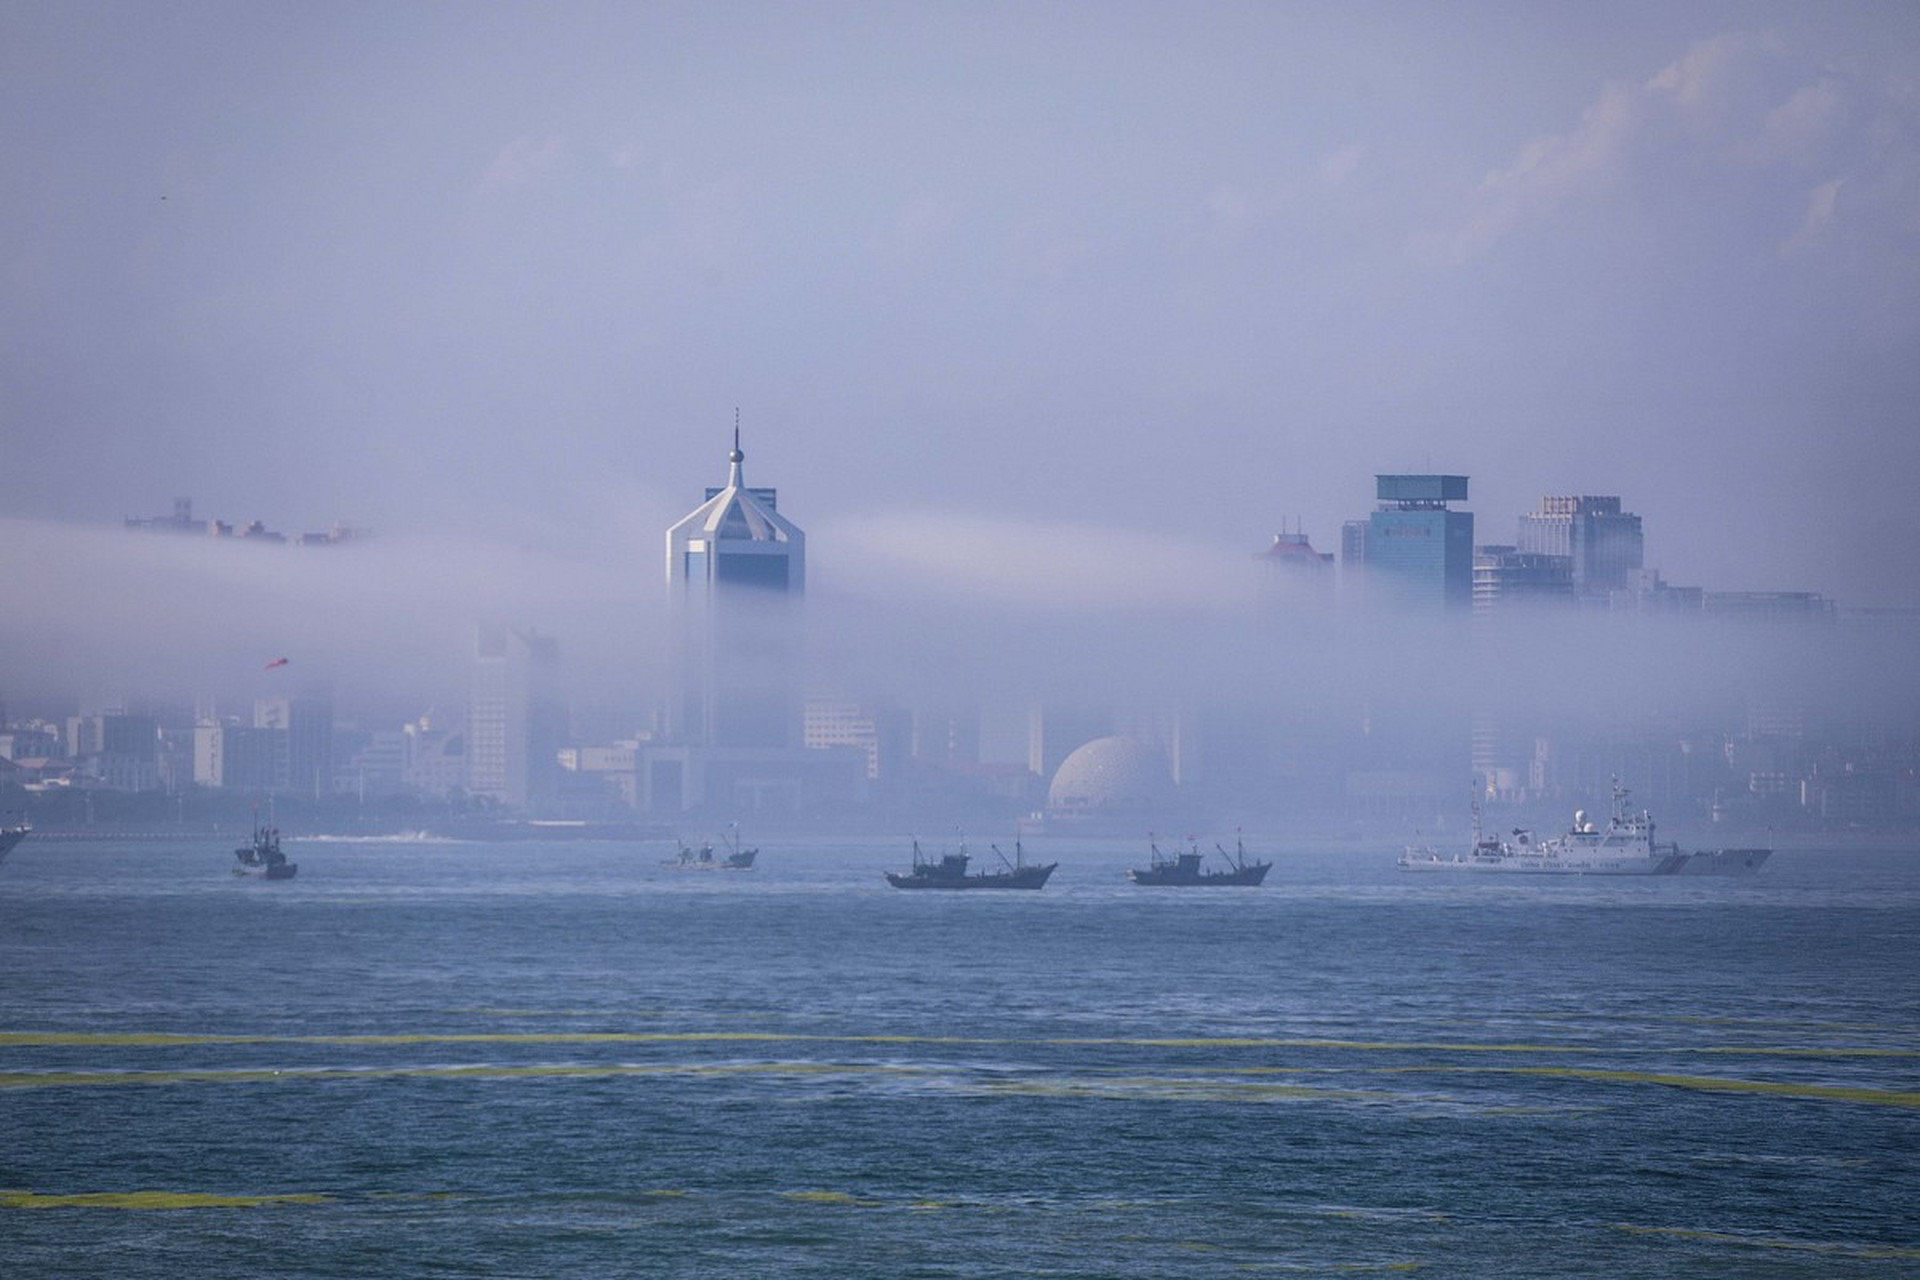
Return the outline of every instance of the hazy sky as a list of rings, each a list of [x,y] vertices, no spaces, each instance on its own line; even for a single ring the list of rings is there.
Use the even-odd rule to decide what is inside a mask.
[[[527,613],[568,594],[658,593],[664,528],[720,481],[737,407],[753,482],[807,529],[814,586],[868,595],[919,572],[969,597],[1113,591],[1179,607],[1195,552],[1238,562],[1297,521],[1323,550],[1371,506],[1375,471],[1441,470],[1471,475],[1479,541],[1512,541],[1516,516],[1547,492],[1616,493],[1645,518],[1649,563],[1686,586],[1824,591],[1848,605],[1920,605],[1910,494],[1920,463],[1920,12],[1910,3],[521,4],[5,3],[0,29],[0,571],[44,635],[114,617],[91,585],[126,544],[73,536],[193,496],[198,514],[300,531],[348,521],[381,535],[395,610],[464,612],[522,557],[537,588],[499,606]],[[356,588],[274,565],[305,597]]]

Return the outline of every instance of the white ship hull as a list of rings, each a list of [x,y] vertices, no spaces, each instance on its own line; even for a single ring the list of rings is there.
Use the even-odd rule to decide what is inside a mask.
[[[1399,869],[1410,871],[1499,874],[1641,876],[1677,874],[1686,861],[1686,854],[1666,853],[1653,856],[1595,857],[1569,857],[1519,853],[1450,855],[1431,850],[1409,850],[1399,858]]]
[[[1675,845],[1656,842],[1654,823],[1647,812],[1629,813],[1624,806],[1627,793],[1615,779],[1611,815],[1603,828],[1577,810],[1571,828],[1559,835],[1538,840],[1531,831],[1516,829],[1506,838],[1484,838],[1481,833],[1478,800],[1473,805],[1474,841],[1465,852],[1447,853],[1431,848],[1408,847],[1397,863],[1405,871],[1504,874],[1632,876],[1737,874],[1757,870],[1772,852],[1764,849],[1732,849],[1686,853]]]

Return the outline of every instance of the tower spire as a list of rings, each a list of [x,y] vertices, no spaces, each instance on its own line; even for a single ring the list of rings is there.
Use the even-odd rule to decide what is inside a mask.
[[[745,458],[740,446],[739,407],[735,408],[735,418],[733,447],[729,457],[730,466],[729,487],[738,488],[743,487],[742,463]]]

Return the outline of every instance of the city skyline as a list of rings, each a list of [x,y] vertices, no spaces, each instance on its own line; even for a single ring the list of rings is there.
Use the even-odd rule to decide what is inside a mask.
[[[1467,564],[1469,476],[1376,474],[1376,511],[1345,527],[1341,591],[1325,591],[1327,562],[1242,553],[1233,599],[1207,599],[1203,617],[1161,606],[1114,632],[1111,615],[1057,610],[963,622],[948,599],[943,625],[926,628],[935,592],[858,620],[841,598],[820,618],[803,609],[806,534],[778,511],[774,487],[747,487],[736,427],[726,483],[666,530],[665,636],[670,658],[645,684],[639,652],[601,674],[622,701],[611,705],[566,685],[560,637],[488,622],[473,630],[463,706],[447,716],[417,687],[403,715],[373,713],[338,665],[292,675],[293,657],[275,656],[250,673],[252,724],[235,714],[235,685],[196,689],[189,704],[134,686],[111,700],[12,714],[0,687],[6,782],[50,799],[61,821],[92,820],[95,793],[167,799],[182,822],[189,791],[197,812],[249,793],[301,797],[320,821],[364,821],[366,798],[522,817],[874,814],[905,802],[925,809],[1122,823],[1153,815],[1091,808],[1058,787],[1061,761],[1100,742],[1149,751],[1168,768],[1163,816],[1235,810],[1321,822],[1444,819],[1466,768],[1489,799],[1520,802],[1591,791],[1600,775],[1623,773],[1699,821],[1888,822],[1911,816],[1912,745],[1920,692],[1897,656],[1910,649],[1911,620],[1839,615],[1819,597],[1674,589],[1638,572],[1642,526],[1616,495],[1548,495],[1516,524],[1562,566],[1546,590],[1510,545],[1482,545]],[[123,549],[179,548],[191,562],[295,554],[348,567],[379,541],[320,552],[268,536],[234,540],[217,520],[192,537],[180,519],[124,522]],[[1621,571],[1606,593],[1573,589],[1583,547],[1594,579]],[[1185,575],[1218,585],[1225,564],[1217,547]],[[1008,713],[1026,720],[1024,771],[1010,768],[1022,752]],[[336,721],[335,693],[361,708]]]
[[[1898,525],[1912,474],[1920,270],[1904,220],[1916,199],[1915,31],[1900,6],[1761,3],[1567,9],[1222,4],[1201,24],[1158,6],[770,6],[306,12],[196,3],[163,11],[117,3],[14,10],[0,46],[4,373],[0,539],[12,578],[62,551],[61,535],[192,496],[222,518],[298,530],[346,526],[495,550],[635,544],[681,509],[678,482],[707,456],[706,426],[740,405],[760,461],[808,499],[822,547],[935,524],[916,570],[959,535],[1005,544],[1101,546],[1122,530],[1146,553],[1182,559],[1197,519],[1223,540],[1255,546],[1292,520],[1324,538],[1362,507],[1371,472],[1470,473],[1483,519],[1559,491],[1623,494],[1660,534],[1647,551],[1672,582],[1814,591],[1857,606],[1920,606],[1920,565]]]
[[[565,646],[570,690],[575,700],[663,703],[671,683],[672,600],[655,585],[644,547],[579,543],[568,555],[527,547],[477,549],[456,539],[359,534],[348,546],[309,547],[231,538],[159,536],[108,526],[63,530],[57,552],[35,561],[47,581],[85,588],[91,613],[78,617],[32,610],[10,612],[0,624],[1,655],[13,692],[65,691],[97,710],[130,692],[192,697],[215,691],[251,698],[315,680],[404,698],[418,712],[459,704],[465,687],[448,658],[467,649],[476,619],[537,628]],[[815,635],[810,676],[832,688],[933,691],[944,678],[954,694],[1017,700],[1062,684],[1112,696],[1131,683],[1194,691],[1219,686],[1222,664],[1253,667],[1268,636],[1283,628],[1300,657],[1358,683],[1353,652],[1387,643],[1370,635],[1350,548],[1336,568],[1341,591],[1276,579],[1256,547],[1225,547],[1200,535],[1179,544],[1117,526],[1093,542],[1070,526],[1042,527],[1040,537],[1013,539],[995,524],[953,524],[934,514],[926,522],[866,527],[861,542],[826,541],[807,611]],[[1496,548],[1532,510],[1498,514],[1455,500],[1456,513],[1480,516],[1473,543]],[[1697,614],[1701,595],[1724,592],[1723,583],[1676,583],[1662,576],[1659,586],[1686,590]],[[289,671],[261,670],[260,655],[288,648],[298,656]],[[1307,693],[1296,679],[1253,686],[1269,699]],[[851,527],[809,503],[810,527]],[[1904,690],[1898,670],[1858,672],[1885,677],[1895,697]],[[1646,531],[1647,547],[1667,544],[1657,524]],[[1647,552],[1649,574],[1660,574],[1666,557]],[[1610,661],[1609,643],[1598,643],[1593,657]],[[1864,611],[1832,601],[1845,615]]]
[[[1832,655],[1840,634],[1825,628],[1764,637],[1745,624],[1783,601],[1726,594],[1704,611],[1700,587],[1679,595],[1691,608],[1648,616],[1631,591],[1613,604],[1589,599],[1573,632],[1548,616],[1502,608],[1499,630],[1468,638],[1427,604],[1399,619],[1392,597],[1277,578],[1269,557],[1197,543],[1183,564],[1141,565],[1123,541],[1079,566],[1106,581],[1132,580],[1135,594],[1124,608],[1106,588],[1082,600],[1002,599],[985,611],[978,595],[951,596],[938,576],[901,599],[901,581],[888,579],[813,602],[807,687],[817,694],[1014,707],[1051,697],[1086,706],[1122,707],[1156,696],[1191,706],[1232,699],[1273,713],[1324,712],[1354,698],[1461,718],[1485,702],[1513,711],[1573,699],[1602,703],[1624,678],[1699,705],[1775,680],[1824,691],[1813,697],[1912,699],[1911,682],[1872,645],[1811,685],[1789,663]],[[189,674],[151,628],[130,646],[114,631],[94,637],[96,662],[111,654],[119,665],[98,666],[80,686],[108,696],[81,697],[72,710],[106,711],[133,697],[260,699],[318,686],[365,698],[367,670],[355,671],[355,658],[378,657],[387,704],[442,721],[465,701],[464,677],[413,686],[399,683],[384,642],[394,625],[412,626],[421,599],[388,578],[380,539],[361,539],[344,552],[119,531],[104,548],[130,580],[152,575],[156,552],[229,583],[237,566],[270,576],[296,563],[373,602],[374,612],[338,617],[346,596],[313,601],[315,612],[264,619],[282,634],[328,614],[343,652],[308,643],[262,665],[247,660],[266,634],[238,626],[212,657],[240,665],[215,675]],[[606,626],[576,612],[586,600],[669,627],[681,612],[672,567],[692,546],[681,531],[729,521],[732,505],[750,500],[759,521],[802,546],[799,530],[772,514],[773,489],[745,490],[737,435],[728,486],[706,488],[707,502],[669,529],[669,589],[661,596],[643,567],[614,554],[606,564],[623,579],[604,596],[579,579],[552,580],[550,561],[530,561],[524,580],[544,585],[548,607],[571,620],[556,628],[553,612],[501,607],[499,564],[459,584],[471,596],[415,631],[420,654],[443,678],[461,671],[428,638],[457,630],[463,652],[474,616],[542,629],[567,652],[569,702],[631,707],[635,727],[664,714],[672,742],[673,666],[662,661],[664,635]],[[1470,477],[1374,476],[1384,512],[1437,486],[1458,506]],[[1022,548],[1037,587],[1062,596],[1057,549]],[[49,673],[9,657],[11,693],[33,695]],[[1620,510],[1618,497],[1546,497],[1539,504]],[[135,654],[148,658],[149,684],[132,675],[115,687],[110,672],[133,670]],[[463,578],[437,556],[431,566],[442,581]],[[1007,551],[968,544],[975,560]],[[1269,660],[1276,639],[1287,645],[1285,662]]]

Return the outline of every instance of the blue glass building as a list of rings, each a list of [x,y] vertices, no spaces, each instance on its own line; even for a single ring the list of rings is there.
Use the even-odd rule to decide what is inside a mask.
[[[801,530],[778,513],[776,490],[745,487],[737,428],[727,485],[708,489],[705,503],[667,530],[667,576],[674,619],[673,686],[667,709],[667,741],[710,748],[798,748],[801,740],[801,647],[797,607],[805,588],[805,537]]]
[[[1470,512],[1451,510],[1448,503],[1467,500],[1468,477],[1452,475],[1376,475],[1377,509],[1369,516],[1359,548],[1367,597],[1374,603],[1409,608],[1468,612],[1472,607],[1474,518]]]

